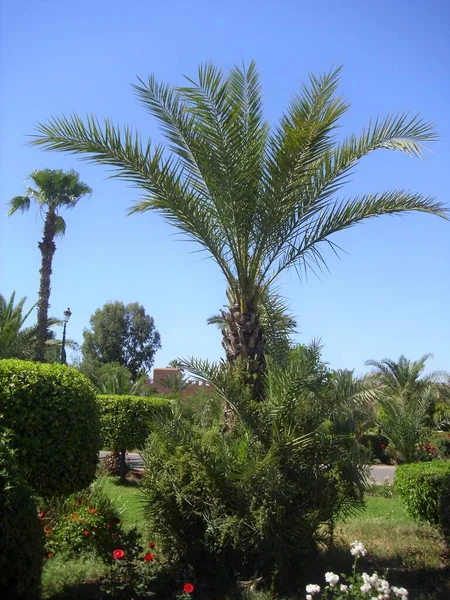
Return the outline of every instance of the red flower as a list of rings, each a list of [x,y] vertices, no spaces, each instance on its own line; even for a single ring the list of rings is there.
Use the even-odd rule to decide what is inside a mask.
[[[44,531],[45,535],[49,535],[52,534],[52,530],[51,529],[47,529]]]
[[[97,513],[97,510],[94,508],[90,509],[89,508],[89,513],[93,515]]]
[[[119,560],[124,558],[125,557],[125,553],[124,550],[120,549],[117,549],[113,551],[113,556],[114,560]]]
[[[384,449],[386,448],[386,445],[385,444],[381,444],[381,448]]]
[[[194,591],[194,587],[192,583],[186,583],[185,585],[184,583],[183,591],[188,594],[192,593]]]
[[[144,560],[147,562],[150,562],[154,560],[154,555],[150,553],[148,553],[144,556]]]
[[[54,554],[53,552],[48,552],[46,556],[48,560],[49,559],[51,558],[55,555]]]
[[[149,546],[152,550],[155,546],[155,543],[154,542],[151,542],[150,541]]]
[[[88,530],[84,530],[83,533],[83,535],[87,536],[91,534],[90,533]]]
[[[116,516],[113,520],[113,521],[115,524],[119,524],[121,522],[119,518],[117,517]]]
[[[107,523],[106,525],[107,529],[110,529],[111,528],[111,524]]]
[[[45,518],[46,514],[45,512],[40,512],[39,515],[38,515],[41,520]]]

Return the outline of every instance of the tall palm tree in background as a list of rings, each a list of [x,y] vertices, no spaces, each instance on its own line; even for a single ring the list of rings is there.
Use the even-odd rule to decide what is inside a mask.
[[[422,144],[437,138],[432,124],[417,117],[401,114],[371,121],[359,136],[351,135],[338,142],[336,136],[340,120],[350,106],[337,93],[340,67],[317,77],[312,74],[300,94],[295,95],[276,127],[271,129],[263,116],[262,91],[254,62],[247,68],[233,67],[228,76],[210,63],[199,67],[197,80],[187,79],[186,87],[174,87],[158,82],[151,76],[134,87],[140,101],[160,123],[168,143],[167,147],[144,141],[129,127],[119,128],[106,119],[102,124],[94,117],[55,117],[37,127],[37,134],[31,144],[52,150],[86,154],[86,160],[114,167],[118,176],[133,183],[143,191],[144,197],[136,202],[129,213],[156,210],[191,239],[199,243],[219,265],[228,285],[229,308],[222,332],[227,360],[232,364],[240,357],[245,358],[257,395],[265,368],[264,332],[260,322],[261,300],[270,291],[280,274],[293,266],[301,276],[310,268],[324,267],[323,245],[336,249],[329,236],[371,217],[408,211],[421,211],[445,217],[448,211],[433,198],[405,190],[386,191],[345,198],[337,196],[360,159],[375,150],[385,149],[403,152],[410,156],[421,156]]]
[[[17,196],[11,199],[8,215],[12,215],[19,210],[23,213],[30,208],[32,199],[36,202],[44,222],[43,238],[38,244],[41,254],[40,282],[37,321],[37,338],[35,359],[39,361],[45,361],[45,345],[49,336],[48,327],[48,315],[53,256],[56,249],[55,238],[60,235],[64,235],[66,228],[65,222],[59,211],[63,208],[74,208],[81,197],[92,192],[91,188],[79,180],[79,174],[74,171],[65,172],[58,170],[45,169],[34,171],[30,176],[34,186],[27,188],[24,196]]]

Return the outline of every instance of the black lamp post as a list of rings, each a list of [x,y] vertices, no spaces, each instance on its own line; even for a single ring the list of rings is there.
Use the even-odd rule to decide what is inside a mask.
[[[66,332],[66,327],[67,323],[69,320],[72,313],[71,314],[70,308],[66,308],[68,309],[64,312],[64,318],[62,319],[63,323],[63,336],[62,340],[61,357],[61,361],[60,359],[61,364],[66,364],[66,354],[65,350]]]

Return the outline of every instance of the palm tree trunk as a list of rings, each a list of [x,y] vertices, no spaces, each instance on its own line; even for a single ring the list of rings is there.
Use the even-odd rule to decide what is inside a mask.
[[[264,337],[257,310],[249,302],[243,311],[240,303],[236,302],[231,305],[228,313],[224,315],[226,323],[222,330],[223,339],[222,344],[225,350],[227,362],[231,367],[244,363],[246,370],[246,383],[251,386],[252,394],[255,399],[261,399],[263,394],[263,381],[266,367],[264,351]]]
[[[54,240],[56,229],[56,213],[54,208],[50,206],[45,218],[43,237],[42,241],[38,243],[41,254],[40,284],[37,317],[37,338],[35,359],[41,362],[45,362],[45,347],[48,336],[48,317],[50,290],[50,286],[52,270],[52,261],[56,248]]]

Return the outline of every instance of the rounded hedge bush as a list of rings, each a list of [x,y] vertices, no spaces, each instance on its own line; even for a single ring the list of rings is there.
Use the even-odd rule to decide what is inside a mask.
[[[26,482],[36,494],[45,497],[68,494],[86,488],[95,476],[100,446],[100,427],[98,407],[94,388],[86,378],[75,369],[57,364],[46,364],[15,360],[0,360],[0,413],[5,426],[11,430],[11,445],[16,451],[17,462]]]
[[[150,423],[153,418],[169,409],[170,401],[166,399],[157,397],[144,397],[125,395],[98,395],[97,399],[100,412],[101,448],[115,451],[131,450],[143,447],[150,432]]]
[[[44,541],[42,528],[37,515],[37,508],[31,495],[31,491],[23,482],[20,476],[13,452],[9,445],[9,436],[4,432],[0,432],[0,597],[29,600],[38,600],[41,596],[41,581],[44,551]]]
[[[166,399],[157,397],[144,397],[125,395],[98,395],[98,400],[100,412],[101,430],[101,444],[102,448],[110,450],[114,453],[106,459],[105,463],[110,472],[119,475],[124,483],[127,470],[125,454],[127,450],[131,450],[143,447],[150,432],[150,423],[153,418],[169,409],[170,401]]]
[[[434,526],[439,527],[444,534],[448,537],[450,530],[450,461],[432,461],[430,462],[400,465],[396,470],[394,485],[406,507],[408,513],[417,520],[427,522]]]

